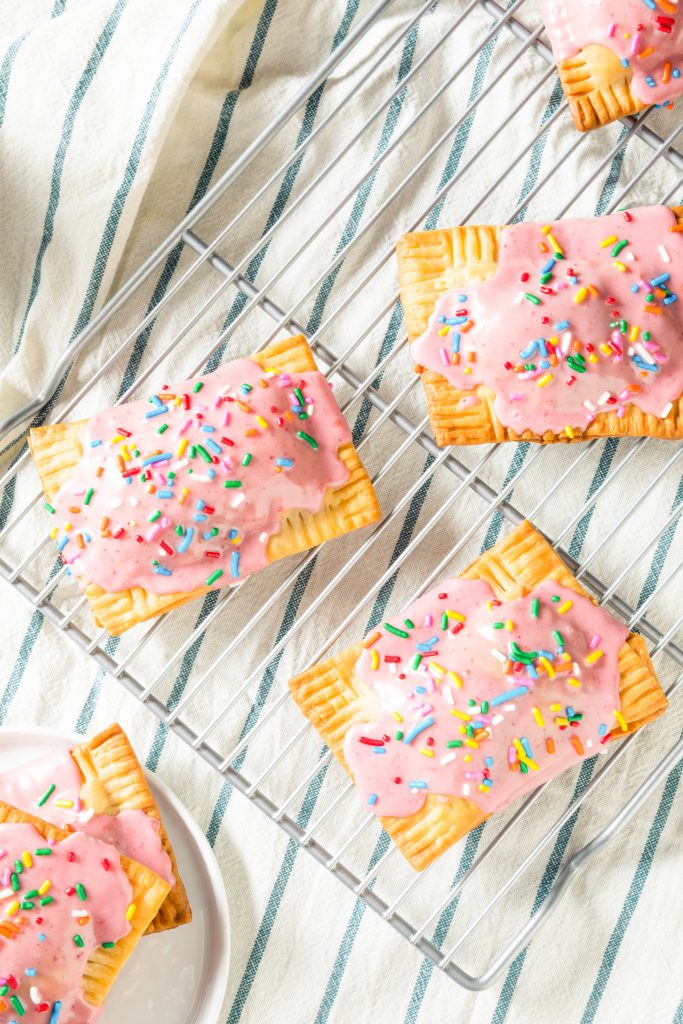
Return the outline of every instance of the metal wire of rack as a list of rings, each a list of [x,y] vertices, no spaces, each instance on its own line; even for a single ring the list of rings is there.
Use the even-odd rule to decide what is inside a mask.
[[[380,496],[384,517],[372,531],[328,545],[209,597],[201,610],[182,608],[114,642],[91,624],[83,598],[55,562],[41,516],[40,495],[25,452],[7,469],[0,486],[12,488],[16,510],[0,533],[0,575],[306,850],[456,982],[475,991],[492,984],[553,910],[577,872],[619,833],[683,753],[683,740],[669,745],[659,723],[650,729],[649,746],[637,734],[616,747],[579,787],[557,778],[486,828],[482,850],[459,872],[454,849],[418,876],[402,864],[376,822],[351,795],[353,788],[292,704],[285,683],[287,676],[361,635],[389,600],[398,609],[492,541],[503,524],[531,518],[598,601],[644,635],[671,699],[683,680],[682,615],[673,599],[683,559],[648,584],[644,561],[674,529],[683,509],[683,495],[661,508],[680,476],[681,448],[643,439],[631,443],[593,442],[567,450],[521,446],[510,463],[512,446],[442,451],[432,441],[400,331],[392,258],[395,237],[448,214],[461,223],[492,216],[510,222],[537,208],[556,218],[590,201],[618,164],[619,182],[601,213],[638,198],[650,168],[665,165],[671,187],[648,201],[668,202],[678,194],[683,178],[683,157],[676,147],[683,123],[662,137],[653,111],[605,130],[599,140],[553,135],[567,115],[564,100],[548,103],[556,79],[537,12],[529,0],[463,2],[431,45],[418,49],[410,71],[391,79],[395,58],[423,18],[434,16],[432,0],[413,11],[392,0],[378,2],[76,340],[34,401],[2,425],[9,434],[44,405],[67,367],[107,332],[105,355],[50,413],[54,420],[87,413],[93,384],[114,377],[143,331],[151,338],[134,381],[117,396],[122,402],[162,367],[187,377],[220,361],[227,341],[235,355],[284,333],[306,333],[337,394]],[[515,96],[476,149],[442,175],[424,209],[413,198],[412,185],[430,174],[479,108],[495,113],[503,89]],[[541,906],[529,915],[519,893],[537,877],[540,856],[586,803],[592,819],[576,836]],[[315,129],[283,160],[271,156],[279,137],[311,97],[333,74],[338,84]],[[599,794],[636,744],[643,770],[616,816],[601,816]],[[503,38],[485,82],[462,104],[455,122],[442,116],[441,100],[449,99],[492,41]],[[293,199],[262,233],[263,213],[284,175],[304,156],[304,178]],[[162,298],[144,306],[150,278],[177,244],[183,243],[181,273]],[[388,110],[401,103],[395,135],[378,148],[371,166],[359,171],[353,160],[356,143],[377,136]],[[511,185],[530,157],[547,145],[564,148],[510,199]],[[368,117],[355,134],[346,134],[343,112],[362,95],[374,97]],[[386,14],[393,14],[369,62],[354,62],[359,39],[382,26]],[[555,175],[569,161],[575,161],[577,188],[557,201]],[[355,232],[343,229],[350,205],[376,186]],[[649,508],[651,531],[643,537],[630,525],[635,509]],[[499,857],[512,841],[518,850],[514,871],[501,874]],[[465,966],[475,929],[484,968]],[[330,185],[344,160],[350,170],[342,192]],[[418,130],[430,139],[426,147],[410,144]],[[311,221],[309,201],[327,212]],[[464,901],[469,913],[455,917],[454,907]],[[638,156],[628,165],[626,148],[635,146]],[[576,537],[595,541],[587,554]],[[550,483],[538,494],[539,472]],[[339,92],[348,69],[352,85]]]

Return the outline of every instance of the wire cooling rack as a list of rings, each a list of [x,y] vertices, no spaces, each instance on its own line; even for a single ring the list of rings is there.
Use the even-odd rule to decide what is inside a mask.
[[[74,342],[33,403],[3,424],[12,433],[42,409],[74,360],[98,353],[49,411],[51,421],[91,413],[93,389],[110,381],[114,400],[143,395],[145,382],[186,377],[283,334],[305,332],[335,390],[378,491],[384,515],[377,527],[268,568],[264,573],[113,640],[92,625],[83,597],[55,560],[32,468],[24,449],[0,481],[13,509],[0,536],[0,572],[13,587],[306,850],[451,977],[472,990],[490,985],[548,916],[579,869],[621,831],[683,752],[665,718],[592,763],[547,785],[456,848],[419,875],[411,873],[290,699],[285,679],[333,649],[340,649],[448,572],[460,570],[510,524],[530,517],[598,600],[648,639],[657,670],[671,698],[683,678],[679,569],[670,545],[683,505],[680,446],[646,440],[532,448],[527,445],[438,450],[431,438],[423,400],[409,364],[396,294],[393,242],[405,230],[438,223],[507,222],[526,216],[604,213],[630,203],[674,201],[680,194],[683,160],[677,145],[683,125],[652,110],[585,138],[567,129],[568,117],[535,4],[478,0],[453,4],[447,17],[431,0],[419,6],[384,0],[366,11],[346,37]],[[620,776],[623,800],[616,814],[602,800],[617,764],[630,759],[639,770]],[[280,144],[323,96],[315,126],[291,149]],[[529,898],[543,874],[543,851],[558,855],[557,869],[533,905]],[[178,271],[166,291],[154,287],[161,266],[172,253],[180,253]],[[297,186],[286,205],[277,202],[278,188],[296,170]],[[349,129],[344,113],[352,108],[369,111],[360,128]],[[486,126],[473,152],[466,146],[475,116]],[[367,168],[355,155],[370,143],[376,154]],[[647,190],[656,168],[659,183],[657,196]],[[114,391],[127,366],[126,390]],[[438,16],[438,32],[422,32]]]

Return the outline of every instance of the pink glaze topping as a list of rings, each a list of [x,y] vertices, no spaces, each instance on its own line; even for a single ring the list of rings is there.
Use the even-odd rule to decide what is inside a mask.
[[[80,772],[69,751],[57,749],[48,751],[40,758],[0,774],[0,800],[31,814],[38,816],[62,829],[81,831],[113,846],[122,854],[139,862],[174,886],[175,882],[170,859],[161,844],[159,821],[140,810],[125,810],[114,816],[94,812],[82,797]]]
[[[243,359],[224,364],[211,374],[164,388],[144,401],[136,401],[103,411],[89,421],[82,456],[71,479],[61,489],[54,502],[57,544],[72,573],[115,593],[138,585],[156,594],[186,592],[203,585],[220,586],[238,581],[268,564],[267,542],[280,528],[283,510],[319,511],[326,491],[343,485],[349,472],[338,456],[338,448],[352,437],[324,376],[314,371],[292,376],[264,370],[253,360]]]
[[[356,663],[356,676],[376,696],[376,720],[352,727],[345,737],[344,754],[361,794],[378,815],[406,817],[421,809],[428,795],[465,797],[489,814],[498,811],[528,791],[602,749],[612,729],[622,727],[619,694],[618,655],[629,631],[584,597],[549,580],[521,599],[500,603],[485,581],[448,578],[382,627]]]
[[[600,218],[558,221],[548,225],[526,222],[503,229],[496,272],[485,281],[441,295],[425,333],[411,345],[413,361],[446,378],[455,388],[468,391],[484,384],[495,391],[494,410],[501,423],[521,434],[525,429],[558,434],[585,427],[602,411],[623,415],[630,404],[658,417],[666,417],[683,390],[682,306],[677,297],[677,269],[683,262],[683,236],[671,230],[677,220],[669,208],[658,205]]]
[[[683,27],[675,6],[664,0],[557,0],[541,0],[541,7],[553,51],[557,61],[576,56],[583,48],[591,44],[606,46],[617,55],[625,67],[630,67],[633,74],[631,88],[636,98],[646,105],[667,103],[679,97],[683,91],[683,79],[680,72],[683,55]]]
[[[0,870],[2,917],[0,921],[0,1023],[5,1024],[20,1020],[25,1024],[84,1024],[97,1020],[100,1011],[85,1002],[82,984],[83,973],[90,955],[104,943],[115,943],[130,932],[126,914],[133,898],[133,891],[115,849],[83,834],[75,834],[51,846],[30,824],[0,824]]]

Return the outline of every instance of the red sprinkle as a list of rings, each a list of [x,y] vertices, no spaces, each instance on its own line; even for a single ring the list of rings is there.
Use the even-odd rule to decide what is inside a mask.
[[[102,858],[101,860],[101,864],[105,871],[109,871],[111,866],[110,861],[106,858]]]
[[[384,746],[384,742],[379,739],[374,739],[367,737],[360,737],[360,742],[363,744],[375,747],[380,747]]]
[[[159,542],[160,545],[167,554],[172,556],[175,553],[168,543],[162,539]]]

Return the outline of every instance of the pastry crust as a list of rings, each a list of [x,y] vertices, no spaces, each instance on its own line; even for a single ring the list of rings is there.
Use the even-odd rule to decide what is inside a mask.
[[[157,805],[138,760],[126,735],[118,724],[113,724],[98,735],[74,748],[71,753],[83,776],[83,792],[87,805],[98,813],[113,814],[128,810],[142,811],[159,822],[161,846],[169,857],[176,881],[147,930],[146,934],[167,930],[192,921],[191,909],[185,888],[179,876],[177,862]]]
[[[105,949],[101,946],[92,953],[85,968],[82,983],[83,992],[87,1002],[93,1006],[101,1006],[122,967],[154,918],[169,891],[168,883],[151,871],[138,863],[121,855],[120,862],[132,886],[135,909],[129,934],[117,941],[114,947]],[[0,823],[31,824],[47,841],[58,842],[67,838],[69,833],[0,801]]]
[[[315,727],[345,769],[350,774],[343,752],[345,734],[354,724],[373,721],[375,713],[375,697],[355,676],[355,666],[363,650],[360,643],[311,668],[289,681],[290,690],[301,711]],[[544,581],[551,580],[590,598],[543,536],[525,521],[480,557],[462,574],[462,578],[486,580],[501,601],[515,600]],[[422,870],[488,816],[472,802],[463,797],[428,795],[421,810],[409,817],[380,817],[381,823],[414,869]],[[632,632],[619,653],[621,711],[630,734],[663,713],[668,703],[657,679],[643,639]],[[618,726],[612,733],[613,737],[625,735]]]
[[[622,417],[615,412],[599,412],[585,428],[574,428],[571,439],[563,430],[559,435],[549,430],[542,435],[528,429],[520,433],[501,424],[494,411],[495,392],[485,384],[469,391],[457,389],[439,374],[417,365],[426,396],[435,441],[441,446],[489,443],[508,441],[531,441],[539,443],[568,443],[588,440],[595,437],[648,436],[670,440],[683,438],[683,401],[678,397],[665,418],[644,413],[634,405],[627,404]],[[424,333],[437,302],[443,293],[483,281],[495,273],[503,228],[496,226],[465,226],[406,234],[397,244],[402,305],[411,342]],[[462,399],[475,394],[480,401],[475,405],[461,404]],[[679,224],[683,224],[683,207],[672,207]]]
[[[353,445],[348,443],[339,447],[338,456],[349,471],[349,478],[342,486],[325,492],[322,508],[316,513],[294,509],[282,514],[280,531],[269,539],[267,550],[270,561],[295,554],[374,522],[380,517],[380,510],[370,479]],[[207,593],[211,588],[203,586],[188,592],[154,594],[139,586],[115,593],[107,592],[95,583],[81,581],[96,624],[116,636],[137,624],[169,611]],[[89,420],[60,423],[32,429],[29,436],[29,445],[44,492],[48,500],[53,500],[62,485],[70,479],[83,452],[82,439]],[[297,336],[272,343],[251,357],[263,367],[293,374],[318,370],[312,352],[303,336]]]
[[[608,47],[598,44],[590,44],[582,49],[576,56],[564,59],[557,65],[561,83],[577,129],[583,133],[604,126],[622,117],[635,114],[646,107],[636,98],[631,90],[632,70],[624,67],[616,53]]]

